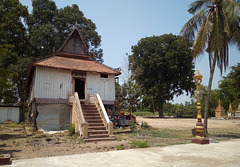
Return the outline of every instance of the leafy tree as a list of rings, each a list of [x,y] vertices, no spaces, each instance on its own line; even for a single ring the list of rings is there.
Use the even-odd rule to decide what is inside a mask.
[[[100,48],[101,44],[101,38],[96,31],[96,25],[89,19],[85,18],[82,11],[80,11],[78,5],[75,4],[71,6],[67,6],[62,9],[57,9],[55,2],[51,0],[32,0],[33,9],[33,13],[30,15],[28,23],[29,24],[30,40],[33,47],[33,54],[35,57],[42,58],[50,55],[55,46],[57,50],[61,46],[64,41],[68,36],[73,29],[75,23],[77,23],[80,31],[92,57],[101,63],[103,62],[103,50]]]
[[[0,37],[1,35],[0,44],[0,88],[1,94],[0,103],[15,103],[19,102],[21,106],[21,112],[23,117],[24,105],[27,99],[26,79],[28,71],[29,65],[34,60],[48,56],[49,56],[54,46],[60,46],[63,42],[63,37],[61,40],[61,33],[65,33],[72,28],[72,23],[65,26],[59,25],[59,18],[58,13],[65,14],[59,11],[65,11],[63,10],[58,10],[54,1],[48,0],[32,0],[33,12],[29,15],[27,8],[20,3],[19,0],[2,0],[0,3]],[[77,21],[82,30],[81,30],[85,40],[88,39],[89,49],[91,53],[95,52],[95,55],[100,55],[96,59],[101,62],[103,61],[101,55],[103,50],[99,49],[101,40],[100,36],[97,35],[94,23],[82,15],[78,17],[82,17],[85,22],[80,22],[81,19],[72,21]],[[79,14],[77,5],[73,5],[74,11],[70,6],[70,11],[75,12],[77,16]],[[73,19],[71,14],[64,18],[63,22],[67,20],[70,22]]]
[[[193,66],[190,47],[191,43],[187,40],[183,40],[182,37],[171,34],[164,34],[166,35],[148,37],[141,39],[138,44],[132,47],[132,52],[133,54],[129,56],[130,68],[133,76],[137,83],[140,87],[143,94],[151,98],[156,110],[159,114],[159,117],[163,117],[163,105],[165,101],[173,99],[174,95],[179,96],[185,91],[189,93],[193,92],[195,86],[192,79],[193,73]]]
[[[116,98],[115,96],[116,102],[116,110],[118,111],[125,110],[127,107],[126,101],[125,96],[126,98],[127,93],[126,89],[122,88],[124,87],[118,83],[115,83],[116,87],[115,85],[115,92],[116,92],[115,94]]]
[[[240,97],[240,63],[238,63],[238,65],[232,67],[232,69],[230,73],[220,81],[219,88],[222,96],[224,100],[224,105],[225,109],[227,109],[229,105],[229,103],[233,103],[232,104],[233,109],[236,109],[238,105]]]
[[[56,15],[57,15],[58,11],[55,2],[50,0],[32,0],[32,5],[33,7],[32,14],[30,14],[28,21],[29,30],[30,38],[30,43],[32,47],[32,56],[38,58],[42,58],[46,57],[50,55],[55,45],[55,43],[59,42],[56,31],[56,28],[54,24]]]
[[[221,91],[219,89],[215,89],[211,91],[209,107],[209,117],[214,117],[215,115],[215,110],[218,105],[218,101],[220,100],[222,105],[223,105],[226,110],[228,105],[228,104],[224,103],[226,102],[225,98],[221,95]],[[200,94],[201,108],[201,112],[203,116],[204,114],[205,105],[207,94],[207,86],[203,85],[201,85],[200,90]],[[196,98],[195,96],[194,98]]]
[[[210,74],[205,107],[205,115],[204,122],[205,134],[207,134],[207,121],[209,110],[209,104],[210,100],[211,88],[216,63],[220,69],[221,73],[223,68],[225,69],[228,65],[228,59],[229,55],[228,50],[228,44],[236,44],[240,50],[240,32],[239,21],[240,5],[239,1],[233,0],[197,0],[190,5],[188,12],[194,15],[184,26],[181,33],[184,37],[191,40],[195,39],[193,45],[192,54],[193,58],[197,58],[199,56],[206,50],[209,56]],[[195,37],[195,32],[198,34]]]
[[[0,29],[1,41],[0,39],[1,58],[0,62],[2,70],[4,67],[4,72],[1,74],[5,74],[5,77],[1,78],[6,81],[6,85],[2,85],[5,93],[4,98],[7,98],[8,100],[5,99],[4,101],[10,103],[16,102],[16,98],[18,98],[20,103],[21,109],[22,119],[24,116],[23,112],[24,108],[24,103],[26,95],[26,89],[23,88],[27,74],[27,67],[24,71],[23,66],[22,60],[28,59],[28,39],[26,31],[26,28],[23,23],[27,21],[28,15],[28,11],[26,7],[21,4],[18,0],[2,0],[0,3]],[[6,90],[7,92],[8,95],[6,95]],[[13,93],[13,95],[10,94]],[[17,97],[16,96],[17,93]]]
[[[140,100],[140,91],[139,87],[134,80],[130,78],[127,82],[128,83],[123,83],[123,84],[121,87],[120,85],[116,86],[116,99],[118,99],[118,108],[122,110],[125,110],[131,113],[136,111],[139,106]]]
[[[187,105],[180,104],[176,104],[168,103],[164,104],[164,113],[167,114],[169,115],[167,116],[173,116],[179,118],[177,117],[191,118],[195,118],[197,114],[197,107],[196,103],[192,102],[194,103],[187,103]]]
[[[6,60],[7,55],[14,56],[11,50],[13,47],[10,45],[6,45],[0,45],[0,103],[8,104],[12,104],[17,102],[17,98],[16,94],[17,94],[16,90],[16,86],[14,84],[12,80],[12,75],[9,70],[9,69],[5,67],[7,66],[5,62]]]
[[[131,112],[135,112],[137,109],[139,105],[141,92],[140,93],[140,89],[136,82],[131,78],[130,78],[127,83],[125,83],[123,84],[127,91],[126,102],[127,100],[128,111]]]
[[[163,107],[164,113],[165,113],[169,116],[171,116],[176,115],[176,111],[174,105],[171,103],[166,103],[166,105],[165,103]]]

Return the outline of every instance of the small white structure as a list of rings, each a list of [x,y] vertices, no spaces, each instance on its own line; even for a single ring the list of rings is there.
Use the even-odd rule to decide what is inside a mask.
[[[38,127],[48,130],[60,130],[65,128],[65,124],[70,122],[70,114],[71,106],[68,104],[70,96],[77,92],[82,101],[87,101],[90,95],[100,94],[100,95],[104,105],[109,105],[113,106],[115,101],[115,76],[120,75],[121,73],[92,59],[83,41],[79,31],[75,26],[74,29],[70,35],[59,50],[50,57],[39,61],[32,64],[28,78],[29,94],[29,117],[36,117]]]
[[[5,123],[5,121],[12,121],[16,123],[19,123],[20,121],[20,115],[19,106],[10,106],[4,105],[6,106],[0,106],[0,123]]]

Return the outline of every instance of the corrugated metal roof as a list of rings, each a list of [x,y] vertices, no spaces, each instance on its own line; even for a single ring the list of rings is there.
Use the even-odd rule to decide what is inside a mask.
[[[32,65],[35,66],[39,66],[53,68],[75,71],[93,72],[110,74],[116,75],[120,75],[121,73],[105,65],[101,64],[96,61],[92,60],[80,59],[65,57],[57,56],[53,56],[48,58],[37,62]]]

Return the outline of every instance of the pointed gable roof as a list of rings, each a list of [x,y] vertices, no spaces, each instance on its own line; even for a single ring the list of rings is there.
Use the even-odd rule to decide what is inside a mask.
[[[33,74],[35,69],[35,67],[44,67],[57,69],[61,69],[73,71],[92,72],[110,74],[117,76],[121,74],[122,73],[118,70],[114,69],[110,67],[100,63],[96,61],[91,57],[85,44],[82,37],[80,32],[75,23],[74,29],[58,51],[54,54],[54,53],[49,57],[38,61],[32,64],[31,65],[29,72],[27,81],[28,85],[29,86],[32,81]]]
[[[74,29],[57,52],[57,54],[62,53],[67,53],[79,55],[83,55],[91,57],[86,46],[84,42],[80,32],[77,27],[76,22],[74,28]]]

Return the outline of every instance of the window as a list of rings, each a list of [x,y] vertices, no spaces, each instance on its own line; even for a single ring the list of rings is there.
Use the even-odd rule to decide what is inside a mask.
[[[102,78],[108,78],[108,74],[103,74],[102,72],[101,77]]]

